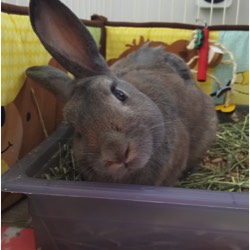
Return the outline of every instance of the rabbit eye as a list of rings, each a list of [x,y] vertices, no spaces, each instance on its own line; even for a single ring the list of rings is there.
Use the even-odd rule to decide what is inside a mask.
[[[125,93],[123,91],[119,90],[114,87],[114,88],[111,89],[112,92],[115,97],[119,100],[123,102],[125,101],[127,97]]]
[[[117,89],[116,86],[111,86],[111,91],[112,93],[119,101],[123,102],[125,101],[127,97],[125,93],[121,90]]]

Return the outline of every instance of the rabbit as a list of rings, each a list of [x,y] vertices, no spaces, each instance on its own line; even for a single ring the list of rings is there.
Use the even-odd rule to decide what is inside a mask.
[[[217,127],[217,117],[212,99],[197,86],[189,69],[181,58],[164,50],[163,47],[150,47],[146,44],[136,51],[109,67],[99,51],[90,33],[77,16],[58,0],[30,0],[30,18],[33,29],[48,52],[68,71],[73,75],[74,79],[62,71],[50,66],[35,66],[27,69],[25,74],[51,91],[65,102],[64,111],[64,119],[74,127],[74,138],[73,146],[76,162],[83,179],[87,181],[107,182],[131,184],[174,186],[185,172],[197,165],[215,138]]]

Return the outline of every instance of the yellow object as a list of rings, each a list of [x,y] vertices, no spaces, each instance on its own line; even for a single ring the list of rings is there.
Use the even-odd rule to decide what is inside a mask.
[[[182,39],[189,40],[192,32],[192,30],[180,29],[176,30],[171,28],[160,28],[152,27],[154,28],[130,27],[116,27],[106,26],[106,38],[107,36],[106,44],[106,60],[119,57],[121,53],[128,49],[127,45],[131,45],[134,39],[138,43],[140,39],[140,35],[144,37],[145,41],[149,40],[152,41],[159,41],[163,42],[167,44],[171,44],[176,41]]]
[[[7,164],[4,160],[1,160],[1,175],[2,175],[9,170],[9,166]]]
[[[237,73],[236,80],[233,87],[233,94],[231,98],[231,101],[234,103],[241,105],[248,105],[249,103],[249,71],[242,71],[244,72],[239,72]]]
[[[33,31],[28,16],[14,15],[7,14],[5,13],[1,13],[1,27],[2,37],[1,44],[2,48],[1,61],[1,105],[4,106],[12,102],[15,98],[22,87],[25,79],[25,72],[26,68],[36,65],[47,65],[49,60],[51,57],[47,51],[46,51]]]
[[[218,105],[215,107],[216,111],[219,111],[225,113],[230,113],[234,111],[236,107],[236,105],[234,104],[230,104],[227,108],[223,103],[222,105]]]

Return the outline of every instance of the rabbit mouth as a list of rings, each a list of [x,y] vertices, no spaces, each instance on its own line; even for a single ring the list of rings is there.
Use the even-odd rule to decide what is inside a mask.
[[[132,164],[122,163],[117,163],[115,162],[107,166],[107,164],[106,163],[105,168],[108,174],[115,180],[120,180],[128,176],[136,170],[134,169],[136,168],[132,167]]]
[[[105,167],[108,173],[115,179],[119,179],[126,175],[130,170],[129,169],[127,164],[126,163],[112,162],[113,163],[108,162],[106,164],[105,162]]]
[[[144,167],[146,164],[149,158],[148,156],[142,157],[142,158],[137,156],[132,159],[130,159],[126,161],[105,161],[103,167],[103,168],[108,175],[113,176],[111,177],[115,180],[120,180],[128,177]]]

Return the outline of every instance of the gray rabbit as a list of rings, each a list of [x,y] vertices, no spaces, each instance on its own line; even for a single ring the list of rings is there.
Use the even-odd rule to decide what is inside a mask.
[[[173,54],[165,52],[162,47],[151,48],[146,44],[137,51],[122,59],[109,68],[104,59],[100,54],[93,39],[85,26],[67,7],[57,0],[30,0],[30,16],[32,27],[44,46],[57,61],[67,70],[74,75],[75,79],[70,78],[67,74],[50,66],[38,66],[27,69],[27,76],[37,81],[65,101],[64,114],[65,120],[75,128],[74,143],[74,152],[77,164],[84,179],[91,181],[126,183],[154,185],[174,185],[184,172],[196,165],[214,140],[217,127],[217,118],[212,99],[207,95],[196,85],[192,75],[183,60]]]

